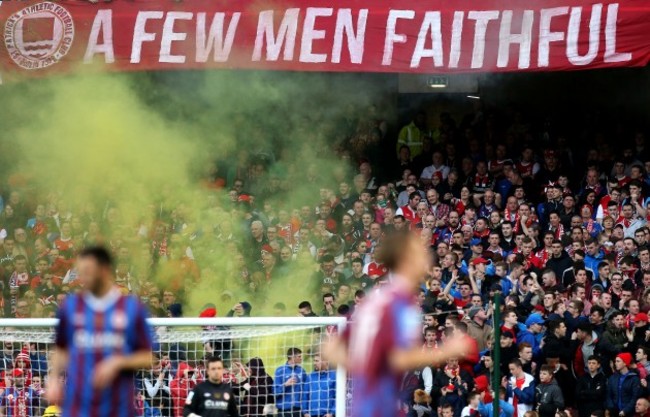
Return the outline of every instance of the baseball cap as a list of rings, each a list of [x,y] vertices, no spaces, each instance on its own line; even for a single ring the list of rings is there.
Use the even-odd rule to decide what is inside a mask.
[[[489,262],[488,260],[482,257],[479,257],[472,260],[472,265],[484,264],[488,264]]]
[[[475,306],[471,308],[468,313],[469,318],[472,319],[482,310],[482,307],[476,306]]]
[[[649,320],[648,315],[645,313],[639,313],[634,316],[634,322],[648,322]]]
[[[526,327],[529,327],[535,324],[539,324],[541,325],[545,323],[545,321],[542,315],[538,313],[533,313],[526,319],[525,324]]]
[[[471,238],[470,244],[471,246],[475,246],[482,245],[482,243],[481,239],[477,238],[473,238],[472,240]]]

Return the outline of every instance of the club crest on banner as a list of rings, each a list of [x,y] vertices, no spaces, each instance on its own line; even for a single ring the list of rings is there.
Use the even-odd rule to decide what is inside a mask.
[[[24,8],[12,14],[6,21],[4,30],[6,47],[8,54],[17,65],[25,69],[38,69],[48,67],[60,61],[69,51],[72,45],[74,37],[74,22],[71,14],[63,6],[50,2],[42,2]]]

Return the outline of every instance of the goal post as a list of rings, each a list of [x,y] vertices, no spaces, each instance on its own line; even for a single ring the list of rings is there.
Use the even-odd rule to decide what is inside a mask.
[[[205,357],[214,355],[223,357],[226,370],[225,380],[233,385],[242,411],[249,415],[273,415],[278,412],[277,406],[278,392],[283,384],[276,381],[276,370],[279,378],[286,378],[286,368],[277,370],[286,364],[288,349],[297,347],[302,353],[304,374],[299,371],[297,376],[291,368],[291,377],[295,375],[301,384],[294,388],[292,399],[303,398],[305,407],[322,407],[334,397],[334,409],[336,417],[345,417],[347,413],[348,384],[346,372],[342,366],[328,372],[322,368],[319,373],[311,375],[314,371],[314,358],[323,343],[335,334],[343,333],[346,323],[345,317],[231,317],[227,318],[150,318],[149,323],[154,330],[155,352],[158,359],[152,369],[143,370],[138,373],[136,386],[140,403],[152,407],[161,406],[162,416],[173,415],[185,400],[174,387],[179,386],[178,381],[186,376],[195,383],[205,378]],[[40,368],[33,364],[31,371],[45,379],[47,374],[47,358],[53,349],[54,331],[58,319],[0,319],[0,342],[14,350],[15,354],[27,352],[32,358],[39,358]],[[273,387],[269,387],[267,395],[250,393],[267,392],[257,387],[258,381],[251,373],[257,374],[259,359],[263,362],[266,373],[273,379]],[[335,388],[331,389],[331,380],[334,380]],[[257,369],[252,371],[250,365]],[[308,379],[302,380],[306,374]]]

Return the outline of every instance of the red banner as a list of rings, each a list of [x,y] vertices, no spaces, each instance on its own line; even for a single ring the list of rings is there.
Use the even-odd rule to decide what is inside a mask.
[[[584,0],[483,0],[461,1],[423,0],[297,0],[269,1],[239,0],[115,0],[109,3],[74,0],[60,1],[6,0],[0,3],[0,22],[3,32],[0,74],[46,74],[50,71],[74,69],[96,63],[114,70],[198,69],[207,68],[242,68],[311,71],[443,73],[456,72],[547,71],[646,65],[650,56],[650,0],[631,0],[609,3]]]

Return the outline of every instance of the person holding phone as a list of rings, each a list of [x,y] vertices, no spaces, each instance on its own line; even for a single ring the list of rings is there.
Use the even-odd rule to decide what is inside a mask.
[[[524,372],[522,364],[519,359],[512,359],[509,364],[510,378],[504,377],[502,381],[502,385],[506,390],[506,397],[508,401],[514,408],[514,417],[523,417],[527,411],[533,410],[535,399],[535,381],[532,375]]]
[[[274,377],[273,392],[275,396],[275,402],[279,412],[279,417],[302,417],[302,404],[306,398],[307,388],[306,384],[307,380],[307,374],[301,365],[303,359],[302,352],[299,348],[293,347],[288,349],[287,354],[287,363],[277,368]]]
[[[169,415],[169,411],[171,407],[171,402],[170,379],[169,374],[171,365],[168,360],[162,360],[158,358],[154,358],[151,370],[143,375],[144,392],[145,398],[149,403],[151,407],[160,410],[165,415]]]

